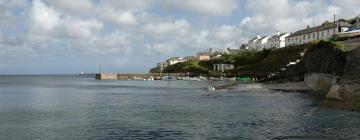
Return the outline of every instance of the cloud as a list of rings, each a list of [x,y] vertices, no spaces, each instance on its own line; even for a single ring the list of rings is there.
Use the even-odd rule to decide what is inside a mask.
[[[115,58],[113,65],[117,67],[121,68],[127,65],[129,65],[129,61],[130,63],[129,59],[125,58],[117,58],[116,60]]]
[[[168,55],[173,52],[178,48],[178,46],[174,44],[164,43],[157,43],[150,45],[151,44],[147,44],[145,45],[146,49],[146,53],[149,55]]]
[[[62,38],[84,38],[92,36],[102,29],[103,25],[104,24],[95,19],[85,19],[87,20],[82,19],[62,13],[53,8],[46,5],[42,1],[38,0],[33,0],[30,16],[31,17],[30,28],[28,34],[29,40],[34,43],[45,42],[49,41],[58,40]]]
[[[162,58],[174,55],[177,56],[194,54],[199,51],[205,51],[210,48],[217,49],[228,47],[237,48],[243,43],[257,34],[270,35],[277,31],[286,32],[293,32],[313,24],[318,25],[327,20],[332,20],[334,13],[339,18],[351,18],[359,14],[360,1],[356,0],[274,0],[268,3],[261,0],[132,0],[108,0],[104,1],[94,0],[79,0],[75,1],[67,0],[58,1],[50,0],[0,0],[0,55],[3,59],[9,56],[13,58],[23,58],[27,56],[46,57],[60,57],[65,60],[70,61],[67,56],[74,56],[93,62],[84,58],[98,56],[110,63],[126,66],[136,63],[140,65],[154,63]],[[132,61],[127,62],[122,59],[113,59],[125,57]],[[147,57],[146,61],[139,60]]]
[[[110,21],[117,24],[122,25],[134,26],[135,25],[138,23],[138,20],[136,16],[130,11],[126,11],[116,10],[112,8],[103,8],[99,13],[105,18]]]
[[[34,0],[31,12],[31,16],[33,23],[33,28],[35,28],[40,31],[44,30],[47,31],[53,30],[59,23],[60,21],[60,16],[61,14],[53,9],[54,8],[47,7],[42,1],[38,0]]]
[[[153,22],[148,24],[143,27],[143,31],[149,35],[159,38],[166,38],[179,36],[183,36],[189,33],[189,28],[190,30],[191,26],[189,22],[183,19],[179,20],[177,20],[170,22],[156,22],[158,23]]]
[[[57,9],[63,11],[61,12],[65,12],[80,15],[84,15],[93,14],[93,7],[94,9],[93,2],[90,0],[45,0],[45,2],[49,4],[51,6],[57,7]]]
[[[335,8],[339,10],[339,12],[338,13],[340,17],[349,18],[353,18],[355,16],[359,16],[360,14],[360,1],[358,0],[332,0],[334,1],[330,4]]]
[[[116,7],[116,9],[124,10],[127,11],[127,10],[134,11],[141,11],[145,10],[149,8],[154,4],[155,4],[155,0],[108,0],[104,1],[99,1],[99,5],[107,7]]]
[[[237,7],[237,5],[234,0],[163,0],[162,3],[163,8],[168,10],[175,9],[187,12],[194,13],[207,16],[229,16]]]
[[[72,41],[71,43],[66,44],[66,52],[68,52],[72,54],[76,54],[80,53],[88,55],[104,55],[109,54],[128,55],[132,54],[133,50],[132,42],[136,42],[141,40],[141,37],[139,37],[129,33],[123,32],[117,30],[113,32],[112,33],[101,36],[95,36],[91,38],[86,38]]]
[[[269,35],[275,33],[276,31],[285,32],[293,32],[304,28],[308,25],[313,25],[314,22],[316,26],[327,20],[332,20],[333,14],[338,14],[340,9],[337,7],[330,5],[328,5],[326,1],[322,0],[311,1],[303,0],[299,1],[287,0],[278,0],[275,2],[265,2],[261,0],[248,0],[245,6],[247,11],[253,14],[242,19],[240,26],[241,30],[245,31],[242,35],[251,37],[257,34],[262,34]]]

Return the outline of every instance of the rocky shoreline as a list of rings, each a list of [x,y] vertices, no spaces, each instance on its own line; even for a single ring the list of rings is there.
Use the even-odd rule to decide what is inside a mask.
[[[306,83],[302,81],[303,82],[288,82],[282,83],[268,82],[264,84],[264,87],[271,90],[285,92],[295,92],[304,93],[308,93],[313,91],[310,87],[306,85]]]

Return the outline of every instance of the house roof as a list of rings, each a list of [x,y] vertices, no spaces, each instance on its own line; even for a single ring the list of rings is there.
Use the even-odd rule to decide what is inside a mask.
[[[249,42],[252,42],[258,39],[257,37],[252,38],[254,39],[249,40]]]
[[[271,40],[277,38],[279,38],[289,33],[282,33],[279,35],[274,35],[270,37]]]
[[[292,37],[296,36],[310,33],[318,31],[327,29],[334,28],[338,25],[335,24],[335,22],[326,22],[322,24],[322,25],[309,28],[297,31],[289,36],[287,37]],[[342,27],[349,27],[352,26],[348,23],[343,21],[339,21],[339,26]]]
[[[271,36],[264,36],[259,39],[255,41],[257,42],[264,40],[262,39],[268,38]]]
[[[198,52],[197,55],[209,55],[209,52]]]

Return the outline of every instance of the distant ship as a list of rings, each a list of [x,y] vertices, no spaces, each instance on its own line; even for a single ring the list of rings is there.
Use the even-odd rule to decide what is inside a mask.
[[[81,73],[77,74],[82,77],[85,77],[94,78],[96,74],[94,73],[93,73],[79,72]]]

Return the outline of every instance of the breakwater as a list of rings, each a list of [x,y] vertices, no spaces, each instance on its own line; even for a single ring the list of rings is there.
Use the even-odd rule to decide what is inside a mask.
[[[176,77],[177,76],[181,76],[185,74],[179,73],[157,73],[139,74],[133,74],[115,73],[99,73],[95,75],[95,79],[98,80],[128,80],[142,78],[142,79],[152,77],[159,77],[168,76],[172,76]]]

